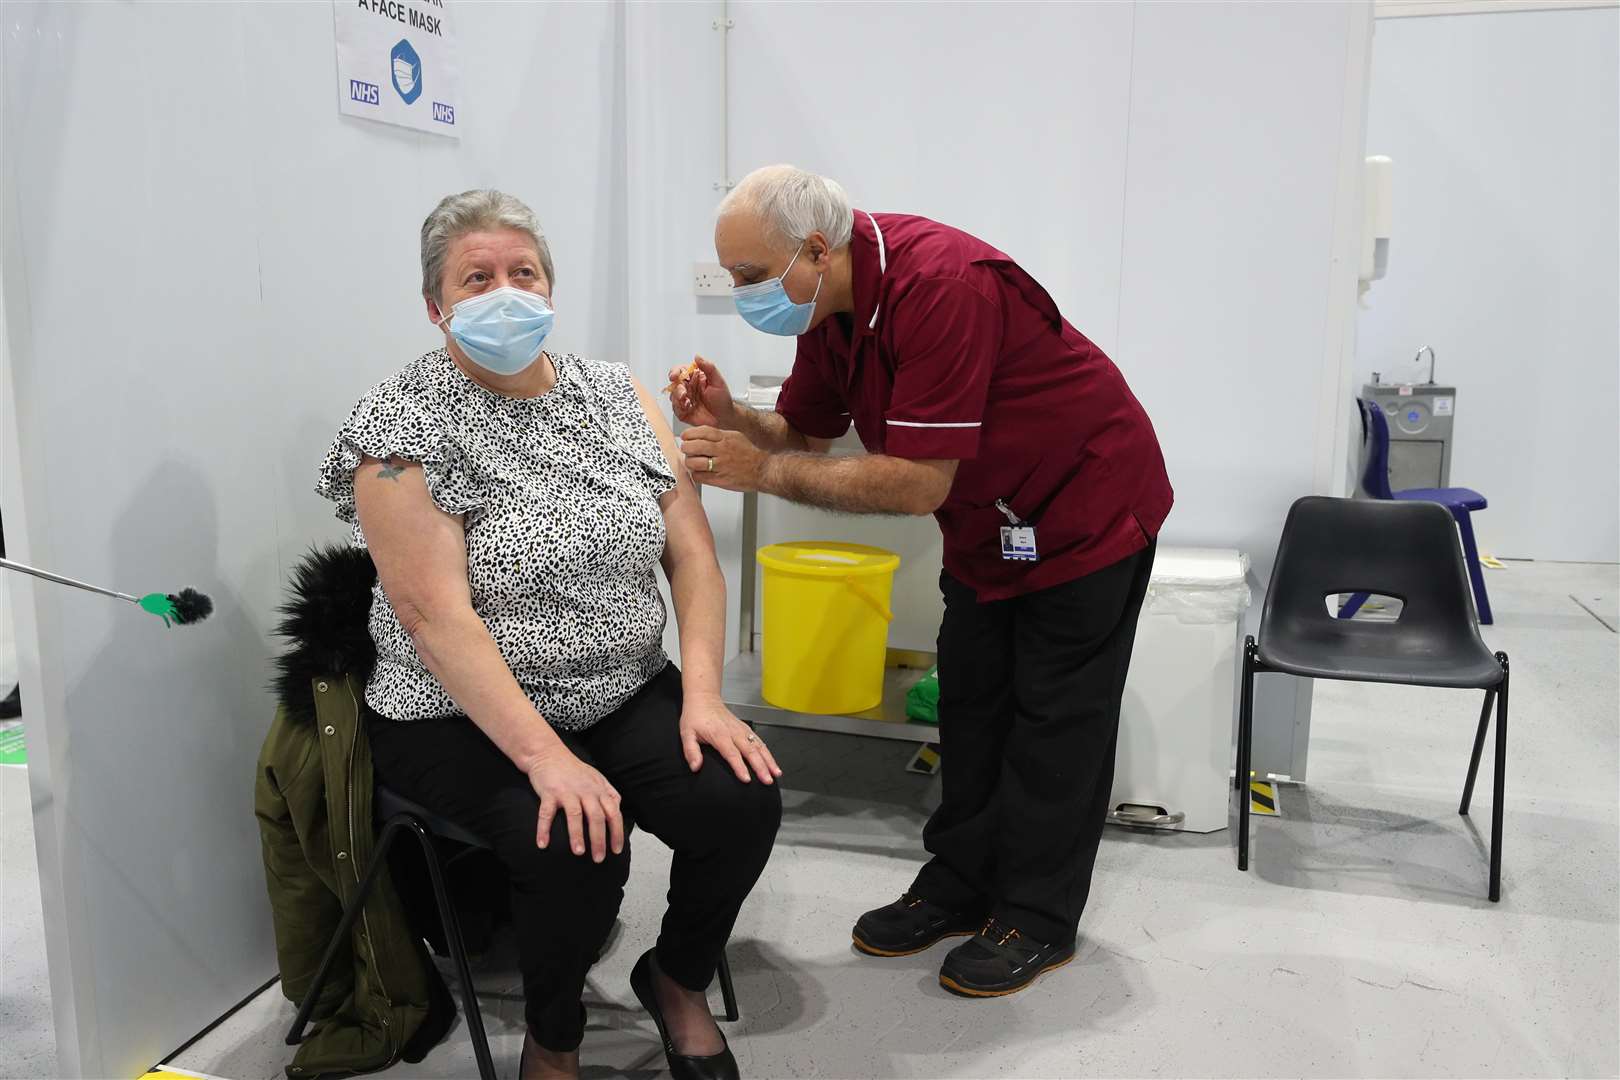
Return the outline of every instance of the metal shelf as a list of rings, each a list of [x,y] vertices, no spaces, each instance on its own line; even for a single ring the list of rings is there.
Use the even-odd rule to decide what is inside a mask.
[[[762,657],[758,651],[743,652],[725,667],[721,694],[726,704],[740,719],[753,724],[832,732],[932,744],[938,742],[938,726],[910,720],[906,714],[906,694],[934,664],[934,653],[890,649],[882,703],[874,709],[851,715],[822,715],[801,713],[780,708],[765,701],[761,693]]]

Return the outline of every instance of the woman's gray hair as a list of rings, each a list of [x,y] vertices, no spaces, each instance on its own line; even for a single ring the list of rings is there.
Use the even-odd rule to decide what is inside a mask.
[[[789,165],[772,165],[750,172],[721,202],[716,216],[723,217],[743,208],[758,214],[776,241],[786,247],[797,247],[813,232],[820,231],[835,250],[848,244],[852,231],[853,212],[846,191],[835,181]]]
[[[494,189],[476,189],[445,197],[426,218],[421,229],[421,257],[424,295],[438,304],[441,296],[442,277],[450,246],[454,240],[469,233],[497,229],[510,229],[526,233],[534,241],[541,266],[548,283],[554,287],[556,278],[549,246],[537,217],[529,207],[516,197]]]

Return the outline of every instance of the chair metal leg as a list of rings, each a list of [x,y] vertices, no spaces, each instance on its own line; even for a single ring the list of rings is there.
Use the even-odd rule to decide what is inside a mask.
[[[387,859],[387,855],[400,829],[406,827],[406,819],[395,819],[385,827],[379,839],[372,861],[344,912],[327,948],[320,965],[285,1040],[287,1045],[299,1045],[303,1040],[305,1030],[338,954],[349,940],[352,930]]]
[[[458,917],[445,885],[440,859],[432,838],[422,824],[414,818],[402,815],[399,820],[418,837],[425,858],[448,945],[461,987],[464,1015],[473,1044],[480,1080],[499,1080],[494,1067],[472,977],[471,968]]]
[[[735,1022],[741,1019],[728,958],[723,950],[718,966],[717,972],[720,984],[725,1012],[725,1019],[730,1022]]]
[[[1468,815],[1474,789],[1477,772],[1489,724],[1490,716],[1495,703],[1496,690],[1487,690],[1481,714],[1458,814]]]
[[[1338,619],[1346,620],[1353,619],[1369,598],[1370,594],[1365,592],[1352,593],[1345,604],[1340,610],[1337,616]]]
[[[1253,683],[1257,650],[1255,640],[1251,635],[1245,642],[1240,708],[1236,778],[1239,800],[1238,865],[1239,871],[1247,871],[1249,841],[1251,746],[1253,699]]]
[[[1495,743],[1492,828],[1490,859],[1489,899],[1493,902],[1499,901],[1502,854],[1505,780],[1505,764],[1509,687],[1508,669],[1509,663],[1507,654],[1498,652],[1497,658],[1502,667],[1503,677],[1497,698],[1497,721]]]
[[[1470,578],[1475,599],[1479,622],[1483,625],[1493,625],[1493,617],[1485,585],[1474,533],[1471,522],[1471,512],[1464,510],[1454,510],[1453,514],[1460,532]]]

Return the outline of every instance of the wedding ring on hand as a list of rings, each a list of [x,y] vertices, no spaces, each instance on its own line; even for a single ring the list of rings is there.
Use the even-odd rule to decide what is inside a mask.
[[[707,471],[713,473],[716,469],[716,460],[713,456],[708,459],[708,466]]]
[[[756,735],[752,733],[746,736],[746,741],[750,743],[757,743],[758,739]]]

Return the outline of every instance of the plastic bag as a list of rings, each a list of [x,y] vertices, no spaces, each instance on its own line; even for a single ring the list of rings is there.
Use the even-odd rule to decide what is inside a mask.
[[[1144,614],[1169,614],[1188,624],[1215,624],[1240,620],[1253,599],[1247,581],[1249,562],[1247,555],[1235,550],[1184,549],[1161,549],[1155,563],[1144,607]]]
[[[938,666],[932,669],[907,692],[907,717],[914,721],[938,725],[938,709],[939,693]]]

